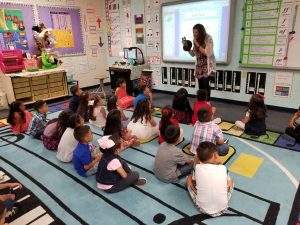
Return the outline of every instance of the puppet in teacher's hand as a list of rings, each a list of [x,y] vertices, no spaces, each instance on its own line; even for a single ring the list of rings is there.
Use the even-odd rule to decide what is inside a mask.
[[[39,51],[40,56],[42,63],[44,69],[49,69],[56,68],[60,63],[61,65],[61,60],[59,60],[59,52],[55,51],[52,51],[53,46],[57,43],[51,33],[52,29],[48,28],[46,28],[44,24],[40,23],[39,25],[31,27],[34,32],[34,37],[36,41],[36,46]]]
[[[192,42],[191,41],[186,39],[186,37],[182,37],[183,50],[188,52],[189,51],[191,50],[192,46]]]

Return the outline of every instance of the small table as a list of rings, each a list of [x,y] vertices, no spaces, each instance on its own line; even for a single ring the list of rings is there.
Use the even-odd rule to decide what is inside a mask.
[[[102,76],[104,77],[99,77],[93,78],[99,80],[99,87],[94,91],[91,93],[98,96],[99,94],[100,98],[102,94],[103,95],[105,100],[106,98],[106,94],[104,90],[104,80],[108,78],[109,77],[106,77]]]

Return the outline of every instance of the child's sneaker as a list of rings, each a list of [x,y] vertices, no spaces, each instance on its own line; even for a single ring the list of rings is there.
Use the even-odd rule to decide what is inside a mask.
[[[144,178],[140,178],[136,181],[135,185],[141,186],[146,184],[147,182],[148,181]]]

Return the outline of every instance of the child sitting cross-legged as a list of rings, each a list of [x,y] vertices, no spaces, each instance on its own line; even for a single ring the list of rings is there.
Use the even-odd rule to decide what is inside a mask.
[[[193,114],[192,119],[192,124],[195,124],[198,120],[198,116],[197,114],[199,109],[203,107],[205,107],[210,110],[212,115],[211,120],[213,120],[213,122],[219,124],[221,121],[221,119],[219,118],[214,119],[215,111],[216,113],[216,108],[211,106],[211,104],[205,100],[207,100],[207,91],[202,89],[199,89],[197,92],[197,100],[194,104]]]
[[[48,110],[48,106],[46,102],[42,100],[35,101],[34,108],[37,112],[33,117],[29,125],[28,132],[32,137],[39,139],[41,139],[41,137],[47,124],[47,120],[46,117]]]
[[[73,160],[72,160],[74,167],[78,174],[84,177],[92,175],[96,173],[97,171],[98,164],[101,158],[101,156],[95,154],[94,155],[91,147],[92,146],[88,144],[93,140],[93,135],[89,126],[83,125],[85,126],[80,126],[75,128],[74,131],[74,135],[75,139],[79,142],[75,149],[73,153]]]
[[[254,136],[260,136],[265,134],[266,132],[266,122],[265,122],[267,115],[267,111],[266,107],[264,103],[264,96],[263,96],[259,94],[253,94],[248,104],[248,108],[245,117],[241,120],[243,121],[236,121],[235,124],[237,127],[245,131],[246,134]]]
[[[147,99],[148,101],[149,106],[151,107],[152,103],[152,93],[150,89],[146,85],[142,85],[139,90],[140,94],[138,95],[137,96],[134,101],[133,104],[134,107],[137,107],[138,102],[143,99]]]
[[[61,138],[67,127],[67,122],[69,118],[73,113],[71,110],[64,110],[59,114],[58,118],[57,118],[50,120],[44,130],[42,138],[43,144],[46,149],[51,150],[57,150]]]
[[[165,129],[164,137],[165,141],[160,145],[157,153],[155,159],[154,172],[156,177],[164,182],[173,182],[177,181],[181,177],[183,177],[191,172],[193,168],[193,161],[184,154],[176,145],[180,140],[180,128],[174,125],[170,125]]]
[[[73,153],[78,143],[74,136],[74,130],[76,127],[83,126],[84,124],[84,120],[79,114],[75,113],[74,114],[70,116],[68,120],[66,125],[67,127],[65,131],[62,136],[57,149],[57,155],[56,155],[58,159],[59,160],[63,162],[70,162],[72,161]]]
[[[298,111],[293,115],[289,122],[288,126],[285,131],[285,133],[289,135],[294,138],[295,138],[296,142],[300,143],[300,106],[298,110]]]
[[[97,97],[95,97],[94,100],[89,102],[89,123],[99,127],[104,127],[106,122],[106,116],[107,114],[105,109],[102,105],[103,102],[101,98]]]
[[[127,129],[127,128],[122,126],[121,118],[121,114],[119,110],[116,109],[109,112],[104,130],[104,135],[117,135],[120,137],[121,149],[122,150],[123,150],[131,146],[137,146],[140,144],[137,140],[137,136],[131,134]]]
[[[174,117],[174,112],[171,106],[167,106],[162,109],[162,117],[159,123],[159,132],[160,130],[159,139],[159,144],[163,143],[164,142],[164,138],[165,132],[168,126],[173,125],[179,127],[179,123]],[[183,130],[184,129],[180,128],[180,143],[183,139]]]
[[[117,98],[118,102],[118,106],[123,109],[125,109],[133,105],[133,103],[135,99],[136,98],[127,94],[126,81],[124,78],[119,78],[117,82],[118,87],[117,88],[115,92],[115,94]]]
[[[7,121],[11,126],[11,128],[13,132],[15,135],[19,135],[20,133],[27,132],[29,124],[32,118],[32,116],[30,112],[26,110],[25,106],[22,102],[18,101],[16,101],[11,103],[9,113],[7,120]]]
[[[230,200],[234,185],[233,181],[228,174],[225,166],[221,163],[216,146],[212,143],[208,142],[202,142],[197,149],[197,155],[201,162],[196,164],[193,176],[189,176],[187,179],[187,188],[192,199],[197,208],[203,213],[207,214],[213,217],[219,216],[227,212],[229,201]]]
[[[131,131],[133,135],[137,136],[138,139],[150,139],[159,135],[159,128],[157,123],[155,121],[151,113],[149,105],[149,101],[147,99],[143,99],[138,102],[138,103],[133,113],[131,120],[126,128]]]
[[[93,99],[93,98],[92,94],[88,92],[84,92],[80,97],[79,104],[77,109],[77,113],[78,113],[83,117],[85,122],[89,122],[89,105]]]
[[[132,185],[143,185],[147,182],[145,178],[139,178],[138,172],[133,172],[129,167],[124,160],[120,159],[119,152],[121,150],[121,146],[120,139],[117,135],[107,135],[109,136],[104,136],[100,139],[98,141],[101,150],[103,154],[99,164],[96,176],[97,187],[102,190],[109,193],[115,193],[123,190]]]
[[[69,109],[73,111],[74,113],[76,112],[79,105],[80,97],[82,93],[82,91],[79,87],[78,85],[75,85],[71,87],[70,90],[73,96],[71,98],[69,104]]]
[[[195,162],[197,162],[197,158],[196,149],[198,148],[199,144],[205,141],[208,141],[213,143],[216,144],[219,154],[219,155],[223,156],[227,154],[229,150],[229,146],[224,142],[224,139],[222,131],[219,126],[212,121],[211,122],[212,115],[212,111],[206,107],[203,107],[198,110],[198,121],[195,123],[194,128],[190,151],[194,154],[195,154]]]
[[[122,109],[117,107],[117,98],[116,96],[112,96],[108,99],[107,106],[107,111],[109,112],[116,109],[119,110],[121,114],[121,118],[123,126],[127,126],[129,122],[129,117],[127,117]]]

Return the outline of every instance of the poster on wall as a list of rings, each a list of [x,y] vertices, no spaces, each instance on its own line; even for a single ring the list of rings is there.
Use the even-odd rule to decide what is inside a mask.
[[[293,72],[277,71],[275,74],[273,90],[273,96],[276,97],[282,97],[287,98],[291,96],[291,92],[293,81]]]
[[[120,10],[119,1],[117,0],[106,0],[105,3],[106,11],[107,31],[108,41],[108,45],[109,57],[114,57],[112,56],[118,57],[121,50],[121,39],[120,18]]]
[[[48,28],[53,28],[52,33],[57,43],[55,44],[54,49],[60,52],[62,56],[80,55],[85,54],[85,50],[84,46],[82,30],[80,8],[70,8],[72,7],[67,8],[59,7],[41,6],[37,6],[39,21],[43,23]]]
[[[144,15],[142,14],[138,14],[134,16],[135,26],[136,40],[136,44],[139,45],[143,45],[144,43]]]
[[[31,53],[35,53],[35,42],[33,38],[33,34],[31,28],[36,22],[31,18],[34,18],[33,9],[32,5],[23,4],[5,3],[0,3],[0,49],[20,49],[25,51],[29,51]]]

